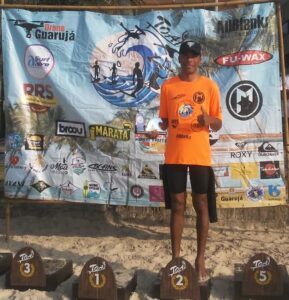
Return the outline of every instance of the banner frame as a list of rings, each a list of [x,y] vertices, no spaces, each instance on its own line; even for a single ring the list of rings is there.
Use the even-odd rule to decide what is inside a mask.
[[[34,9],[57,10],[96,10],[94,11],[103,10],[107,11],[112,10],[118,10],[116,11],[125,10],[140,10],[163,9],[179,9],[194,8],[217,7],[222,7],[238,5],[243,5],[258,4],[265,3],[276,2],[280,4],[280,0],[235,0],[223,2],[219,2],[217,0],[210,2],[202,2],[199,0],[199,2],[171,4],[164,4],[142,5],[81,5],[55,5],[21,4],[5,4],[5,0],[1,0],[0,8],[5,9],[15,8],[18,9]]]
[[[276,9],[279,43],[280,68],[282,83],[282,90],[284,114],[284,147],[285,151],[284,155],[285,163],[285,183],[287,195],[288,195],[288,171],[289,145],[288,110],[286,88],[286,73],[284,51],[284,45],[282,23],[281,7],[280,0],[236,0],[225,2],[217,2],[219,1],[205,3],[201,2],[196,3],[178,4],[147,5],[141,5],[131,6],[129,5],[113,6],[102,5],[98,6],[87,6],[65,5],[46,5],[24,4],[5,4],[5,0],[1,0],[0,9],[12,9],[45,10],[77,10],[84,11],[82,10],[99,11],[136,11],[134,10],[142,11],[154,9],[179,9],[200,8],[215,7],[215,9],[221,7],[243,5],[257,4],[274,2],[276,5]],[[12,199],[4,196],[5,212],[5,241],[8,242],[10,234],[10,226],[11,204],[29,203],[62,204],[69,204],[70,202],[55,201],[51,200],[47,201],[42,200],[40,201],[28,199]],[[288,204],[288,199],[286,199],[286,203]]]

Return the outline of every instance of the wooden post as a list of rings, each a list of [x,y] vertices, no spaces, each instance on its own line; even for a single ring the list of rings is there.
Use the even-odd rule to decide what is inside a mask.
[[[9,201],[6,201],[8,200],[4,198],[5,203],[6,202],[5,219],[5,241],[7,242],[9,241],[10,227],[10,205]]]

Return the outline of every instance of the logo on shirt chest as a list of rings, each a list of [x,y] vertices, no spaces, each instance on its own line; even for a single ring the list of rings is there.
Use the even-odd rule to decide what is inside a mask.
[[[189,104],[184,104],[186,103],[182,104],[181,104],[178,109],[178,113],[181,118],[185,118],[185,119],[190,117],[191,116],[192,116],[194,110],[192,106]]]
[[[194,93],[193,96],[193,101],[197,104],[202,104],[205,100],[205,96],[203,92],[199,91],[198,91]]]

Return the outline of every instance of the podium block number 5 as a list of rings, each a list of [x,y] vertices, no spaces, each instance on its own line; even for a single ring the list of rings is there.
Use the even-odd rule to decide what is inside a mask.
[[[255,272],[254,277],[256,281],[259,285],[267,285],[271,282],[272,276],[271,272],[270,271],[262,270],[258,270],[256,271]]]

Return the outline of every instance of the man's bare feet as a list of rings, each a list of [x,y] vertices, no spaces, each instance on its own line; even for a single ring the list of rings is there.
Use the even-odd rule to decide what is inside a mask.
[[[209,280],[209,277],[206,271],[205,264],[205,259],[203,258],[196,258],[195,263],[195,268],[198,275],[199,284],[200,283],[204,283]]]

